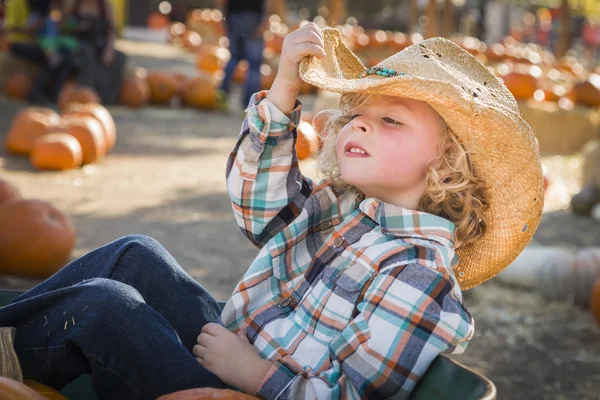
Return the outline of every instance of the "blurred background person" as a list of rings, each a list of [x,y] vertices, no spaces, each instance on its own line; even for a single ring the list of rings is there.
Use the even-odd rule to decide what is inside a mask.
[[[263,34],[269,27],[269,17],[272,10],[281,10],[285,7],[284,0],[216,0],[216,7],[224,14],[224,23],[229,41],[229,49],[231,57],[226,66],[221,86],[218,92],[218,98],[221,109],[228,110],[228,97],[234,72],[238,63],[242,60],[248,61],[248,68],[241,100],[241,107],[245,109],[252,94],[260,90],[261,86],[261,77],[260,68],[263,58],[263,49],[264,45]]]
[[[80,47],[77,70],[77,85],[92,87],[97,91],[103,104],[114,104],[118,103],[120,89],[123,78],[126,61],[125,54],[115,49],[116,31],[114,11],[109,0],[67,0],[62,25],[64,30],[74,35],[80,42]]]

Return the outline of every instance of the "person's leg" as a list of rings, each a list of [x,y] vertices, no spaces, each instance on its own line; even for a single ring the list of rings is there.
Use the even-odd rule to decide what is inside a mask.
[[[183,346],[171,323],[144,300],[143,296],[131,286],[111,279],[91,278],[63,287],[46,288],[46,292],[40,287],[0,309],[0,325],[17,327],[14,345],[25,377],[59,389],[83,373],[91,374],[93,388],[100,399],[153,399],[164,394],[196,387],[225,388],[224,384],[213,374],[200,365],[188,349]],[[93,261],[100,261],[98,252],[86,265],[78,264],[77,268],[97,272],[98,267]],[[74,277],[64,275],[59,278],[51,278],[46,286],[59,286]],[[158,276],[154,286],[164,297],[170,294],[159,289],[163,283]],[[187,318],[193,319],[192,310],[186,307],[180,311]],[[195,313],[204,314],[203,304],[196,304]],[[121,257],[131,261],[136,249],[131,254],[121,253]],[[113,274],[128,275],[117,267]],[[171,299],[165,299],[164,303],[169,304]],[[182,288],[184,292],[187,285],[183,283]],[[136,265],[143,265],[141,259]],[[171,283],[170,289],[177,288]],[[202,326],[197,326],[199,333]],[[190,294],[191,301],[195,295]]]
[[[113,63],[108,66],[101,64],[96,67],[96,73],[94,85],[95,90],[97,91],[103,104],[108,105],[118,104],[119,100],[120,88],[122,83],[126,62],[126,58],[125,54],[115,49],[115,57]]]
[[[162,314],[175,329],[186,349],[191,352],[202,327],[208,322],[218,322],[221,311],[217,302],[204,288],[182,269],[173,257],[155,240],[149,237],[140,235],[131,235],[116,240],[85,255],[67,265],[53,276],[14,300],[16,302],[50,292],[66,288],[93,278],[102,278],[115,280],[130,286],[140,293],[146,304]]]
[[[255,13],[248,13],[244,20],[245,20],[244,30],[245,32],[243,44],[245,57],[249,64],[244,87],[243,95],[241,99],[242,107],[246,108],[250,99],[251,95],[259,91],[261,87],[261,74],[260,69],[263,58],[263,37],[256,34],[256,30],[260,22],[261,18],[259,14]]]
[[[237,65],[243,56],[242,52],[243,48],[241,43],[243,39],[242,33],[239,29],[240,25],[240,19],[234,14],[233,14],[227,18],[227,36],[229,40],[229,49],[231,57],[225,68],[224,75],[220,88],[225,94],[229,94],[232,79]]]
[[[77,86],[93,88],[95,81],[96,63],[99,62],[96,58],[95,50],[92,46],[85,42],[81,42],[80,46],[74,54],[72,62],[76,72],[76,82]]]
[[[250,97],[261,89],[261,73],[260,68],[262,64],[263,56],[263,41],[262,37],[254,37],[245,41],[247,59],[249,66],[246,78],[242,100],[242,107],[247,107],[250,100]]]
[[[38,65],[45,65],[47,60],[45,55],[40,46],[36,44],[24,43],[12,43],[9,47],[9,52],[13,55]]]

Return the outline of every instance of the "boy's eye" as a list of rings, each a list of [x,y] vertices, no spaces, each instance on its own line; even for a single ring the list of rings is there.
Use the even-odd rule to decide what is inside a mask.
[[[393,119],[388,117],[384,117],[382,120],[386,123],[388,124],[395,125],[402,125],[402,123]]]
[[[350,122],[351,121],[357,117],[361,115],[359,114],[353,114],[355,115],[351,115],[349,118]]]

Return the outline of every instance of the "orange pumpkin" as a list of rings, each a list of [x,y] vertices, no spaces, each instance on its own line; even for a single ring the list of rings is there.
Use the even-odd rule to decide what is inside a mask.
[[[48,386],[35,381],[26,379],[23,382],[25,385],[34,390],[39,394],[43,396],[47,400],[68,400],[68,398],[54,388]]]
[[[178,90],[178,83],[173,75],[161,72],[152,72],[148,74],[147,80],[150,88],[151,103],[163,105],[168,104]]]
[[[202,49],[197,55],[197,60],[196,65],[199,70],[208,72],[213,73],[222,70],[230,57],[230,54],[227,48],[217,46],[207,45],[202,47]]]
[[[5,94],[9,97],[19,99],[25,99],[31,87],[32,79],[27,74],[18,72],[13,74],[6,80],[5,87]]]
[[[143,71],[139,71],[125,78],[122,83],[120,90],[120,103],[133,108],[139,108],[148,104],[151,95],[150,88],[145,75]]]
[[[219,86],[219,82],[214,75],[204,73],[200,73],[194,78],[188,80],[183,89],[182,98],[184,104],[195,108],[204,109],[213,109],[217,107],[216,92]]]
[[[79,87],[73,84],[66,84],[63,88],[59,94],[58,102],[60,110],[66,110],[69,104],[75,103],[79,103],[88,104],[88,103],[97,104],[101,103],[99,96],[96,91],[92,88],[86,87]]]
[[[0,272],[10,274],[28,277],[47,277],[62,268],[70,255],[75,242],[75,232],[70,219],[48,203],[40,200],[30,199],[4,203],[0,209],[0,262]]]
[[[72,116],[65,116],[59,125],[48,132],[51,133],[66,133],[74,137],[80,144],[82,152],[82,163],[87,164],[99,161],[106,153],[106,141],[102,127],[98,121],[92,117],[71,115]]]
[[[299,160],[303,160],[308,158],[315,154],[319,149],[319,139],[315,129],[309,122],[304,121],[300,121],[297,128],[297,139],[295,147],[297,156]]]
[[[217,400],[254,400],[258,398],[244,393],[226,389],[202,388],[193,389],[185,390],[161,396],[156,400],[209,400],[213,399]]]
[[[4,400],[46,400],[41,394],[39,394],[33,389],[20,382],[4,377],[0,377],[0,398]]]
[[[74,137],[66,133],[50,133],[37,139],[32,150],[30,158],[31,163],[39,169],[62,170],[76,168],[82,166],[82,148],[78,140]]]
[[[173,74],[173,78],[176,83],[177,87],[177,95],[181,97],[184,88],[189,78],[185,73],[177,72]]]
[[[516,72],[511,72],[506,75],[502,77],[505,85],[513,95],[517,99],[528,99],[532,98],[534,94],[537,89],[537,79],[533,76],[529,74],[522,73]]]
[[[160,30],[165,28],[169,26],[170,22],[169,18],[165,15],[159,12],[152,12],[147,19],[147,27],[153,30]]]
[[[592,83],[590,80],[585,80],[587,81],[580,82],[574,85],[569,96],[573,98],[574,102],[584,105],[592,107],[596,107],[600,106],[600,88]],[[600,76],[598,80],[600,82]]]
[[[79,104],[75,103],[69,105],[65,111],[65,115],[80,115],[93,117],[100,123],[103,129],[106,141],[107,151],[110,151],[114,146],[116,142],[116,128],[115,123],[109,111],[103,106],[99,104]]]
[[[10,153],[29,155],[37,138],[47,133],[52,128],[56,126],[60,123],[60,117],[57,113],[50,109],[46,109],[38,107],[26,108],[14,118],[8,133],[6,141],[6,147]]]
[[[17,188],[6,181],[0,179],[0,204],[12,201],[19,200],[22,198],[20,193]]]
[[[600,324],[600,279],[597,279],[591,291],[590,296],[590,302],[592,314],[595,318],[598,324]]]

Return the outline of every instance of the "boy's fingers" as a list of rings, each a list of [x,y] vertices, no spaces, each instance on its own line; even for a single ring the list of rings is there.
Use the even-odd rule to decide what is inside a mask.
[[[241,330],[237,332],[237,335],[240,339],[249,343],[249,341],[244,331]]]
[[[223,332],[223,330],[227,329],[218,324],[214,323],[207,323],[202,329],[201,333],[206,333],[215,336]]]
[[[207,347],[210,345],[211,341],[211,340],[215,337],[203,332],[197,338],[197,344]]]
[[[319,45],[319,46],[324,47],[324,43],[323,38],[313,31],[310,32],[309,31],[305,38],[304,37],[306,43],[307,42]]]
[[[192,352],[195,357],[203,360],[206,353],[206,347],[200,345],[197,345],[193,346]]]
[[[313,55],[322,58],[326,56],[324,49],[322,47],[312,43],[303,43],[298,45],[299,49],[298,53],[303,56]]]

